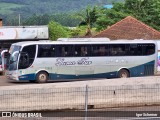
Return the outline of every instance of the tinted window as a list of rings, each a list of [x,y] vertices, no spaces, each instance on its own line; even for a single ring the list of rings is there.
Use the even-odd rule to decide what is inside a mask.
[[[23,69],[27,68],[32,65],[33,62],[35,57],[36,51],[36,45],[31,45],[29,46],[25,46],[22,50],[20,56],[19,65],[19,69]]]
[[[93,56],[127,56],[125,55],[130,56],[147,55],[153,54],[155,51],[155,45],[153,44],[112,44],[106,45],[100,44],[96,45],[39,45],[38,50],[38,56],[36,56],[40,58],[47,57],[71,57],[75,56],[76,57]]]
[[[142,55],[143,50],[143,46],[145,45],[141,44],[137,44],[137,54],[135,55]]]
[[[147,44],[143,45],[143,55],[151,55],[155,53],[155,44]]]
[[[109,47],[110,48],[109,51],[109,55],[112,56],[125,56],[126,54],[126,49],[125,44],[110,44]]]
[[[38,45],[38,53],[37,57],[41,58],[46,57],[55,57],[56,55],[55,49],[55,45]]]
[[[57,45],[56,48],[56,56],[59,57],[72,57],[74,52],[74,45]]]
[[[130,44],[126,45],[126,55],[131,56],[139,56],[146,55],[150,55],[155,53],[155,45],[153,44]]]
[[[86,56],[90,56],[90,45],[75,45],[75,51],[74,56],[81,57]]]
[[[132,56],[136,56],[137,55],[137,51],[138,47],[137,49],[137,44],[130,44],[126,45],[127,50],[127,54],[125,55]]]
[[[91,51],[91,55],[94,56],[108,56],[108,51],[109,53],[108,46],[109,45],[92,45]]]

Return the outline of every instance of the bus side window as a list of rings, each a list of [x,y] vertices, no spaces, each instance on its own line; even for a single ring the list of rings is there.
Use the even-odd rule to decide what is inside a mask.
[[[64,46],[62,46],[61,51],[61,57],[63,57],[67,55],[67,53]]]
[[[43,51],[43,54],[42,52],[41,57],[47,57],[48,54],[47,51]]]
[[[108,51],[109,53],[108,46],[109,45],[103,45],[99,44],[101,45],[92,45],[92,49],[91,50],[92,56],[108,56]]]
[[[55,57],[55,45],[52,45],[50,51],[50,57]]]
[[[98,49],[97,45],[92,45],[91,49],[92,48],[91,50],[92,56],[98,56]]]
[[[121,44],[121,46],[120,44],[118,48],[117,46],[117,51],[118,53],[117,52],[118,56],[125,56],[126,54],[126,45],[125,44]]]
[[[105,56],[105,48],[106,47],[102,46],[99,48],[99,52],[100,56]]]
[[[137,47],[137,54],[135,55],[142,55],[143,53],[142,54],[143,50],[142,47],[143,49],[143,45],[142,44],[138,44]]]
[[[65,50],[67,58],[68,57],[72,57],[74,52],[74,45],[67,45],[66,47],[65,45]]]
[[[117,51],[116,48],[117,50],[117,45],[111,44],[109,45],[110,47],[109,55],[112,56],[113,56],[117,55]]]
[[[56,48],[56,57],[64,57],[65,54],[63,49],[65,48],[62,48],[62,45],[57,45]]]
[[[147,55],[151,55],[154,54],[155,50],[154,52],[154,49],[148,49],[147,54]]]
[[[51,45],[38,45],[38,53],[37,57],[40,58],[47,57],[51,57],[52,48]]]
[[[136,56],[137,54],[137,44],[131,44],[127,45],[128,49],[129,47],[127,55],[130,56]]]
[[[75,55],[76,57],[80,56],[80,47],[77,45],[75,45],[74,57]]]
[[[81,56],[90,56],[90,45],[84,45],[86,46],[82,46],[81,49]]]
[[[155,53],[155,45],[153,44],[145,44],[145,46],[143,48],[143,55],[151,55]]]
[[[81,56],[86,56],[87,55],[87,51],[86,47],[83,47],[82,45],[81,50]]]
[[[56,56],[59,57],[72,57],[73,56],[74,46],[72,45],[57,45],[56,48]]]
[[[29,67],[29,65],[30,67],[33,62],[35,57],[36,49],[36,45],[28,45],[30,46],[25,46],[22,50],[22,54],[20,56],[20,61],[22,62],[19,62],[19,66],[17,67],[20,69],[24,69]]]
[[[88,45],[75,45],[75,53],[74,51],[75,56],[80,57],[86,56],[90,56],[90,52],[89,49],[90,51],[90,46]]]

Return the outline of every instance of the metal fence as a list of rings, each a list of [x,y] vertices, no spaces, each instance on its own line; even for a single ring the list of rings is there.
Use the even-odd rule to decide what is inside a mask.
[[[11,90],[1,90],[0,93],[0,111],[23,111],[21,112],[30,111],[44,111],[42,112],[49,111],[54,111],[55,114],[51,114],[50,113],[51,117],[55,115],[55,117],[61,117],[62,114],[58,114],[65,111],[70,111],[65,113],[64,115],[63,113],[63,117],[75,116],[79,114],[78,116],[82,117],[86,120],[88,116],[94,116],[94,112],[92,115],[87,111],[93,111],[93,109],[102,109],[110,107],[134,106],[145,105],[160,105],[160,84],[153,84],[151,85],[143,85],[133,86],[129,85],[123,86],[105,86],[91,87],[87,85],[84,87],[80,87],[72,88],[74,87],[60,88],[49,87],[47,88],[35,88],[37,89],[32,88],[17,90],[9,89]],[[76,112],[79,111],[81,112]]]

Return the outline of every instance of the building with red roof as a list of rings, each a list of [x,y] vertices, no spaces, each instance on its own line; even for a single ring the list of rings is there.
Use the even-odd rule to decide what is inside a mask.
[[[131,40],[136,39],[146,39],[151,40],[151,39],[153,40],[160,39],[160,32],[154,29],[140,21],[130,16],[129,16],[125,18],[113,25],[109,28],[103,31],[102,31],[96,35],[92,37],[106,37],[112,39],[110,40],[125,39]]]

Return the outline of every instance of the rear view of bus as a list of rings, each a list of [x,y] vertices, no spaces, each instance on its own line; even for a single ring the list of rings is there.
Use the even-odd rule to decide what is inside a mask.
[[[132,41],[127,40],[109,41],[100,41],[100,38],[92,41],[91,37],[89,41],[79,41],[76,39],[73,41],[68,41],[65,39],[62,41],[57,41],[53,42],[49,41],[44,42],[40,41],[34,42],[22,42],[16,43],[12,45],[9,51],[10,55],[9,62],[6,73],[8,79],[14,79],[12,80],[22,81],[27,80],[31,82],[46,82],[49,80],[61,80],[68,79],[73,80],[77,79],[108,78],[117,78],[136,77],[154,75],[157,71],[157,44],[155,41],[147,40],[130,40]]]

